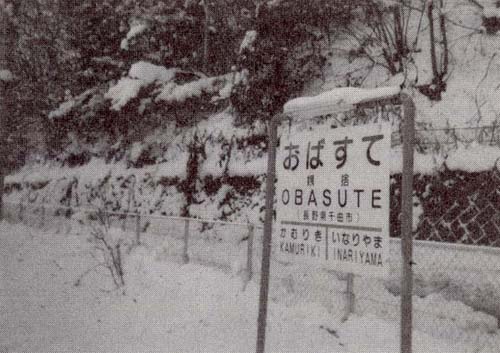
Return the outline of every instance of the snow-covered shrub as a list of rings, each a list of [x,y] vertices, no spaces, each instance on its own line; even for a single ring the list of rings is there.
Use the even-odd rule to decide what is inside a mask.
[[[89,211],[78,209],[74,217],[87,231],[89,235],[88,240],[95,247],[92,255],[98,263],[94,267],[103,267],[108,271],[115,288],[122,288],[125,284],[123,261],[124,254],[129,251],[136,242],[133,238],[135,234],[127,230],[127,215],[113,213],[113,210],[120,209],[124,212],[134,212],[136,176],[112,178],[109,173],[96,185],[90,186],[87,202],[91,205],[86,207]],[[85,273],[77,280],[78,285]]]
[[[111,277],[116,288],[120,288],[125,285],[123,265],[123,249],[125,244],[124,232],[118,228],[113,228],[110,215],[105,209],[99,208],[95,213],[89,216],[90,237],[89,241],[95,245],[95,249],[99,251],[102,256],[102,261],[98,264],[103,266],[108,270]]]

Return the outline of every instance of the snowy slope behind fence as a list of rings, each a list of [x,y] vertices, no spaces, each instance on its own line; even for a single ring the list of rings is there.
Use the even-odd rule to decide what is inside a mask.
[[[440,338],[472,343],[486,352],[495,351],[500,344],[498,330],[500,323],[500,248],[415,240],[414,245],[414,314],[415,328]],[[193,262],[218,268],[235,276],[241,276],[243,284],[249,280],[258,281],[260,272],[262,233],[262,227],[250,224],[224,222],[191,218],[129,214],[122,212],[108,212],[114,227],[120,230],[126,244],[136,245],[139,240],[142,245],[156,250],[157,260],[166,261]],[[309,302],[319,303],[334,316],[344,316],[346,307],[346,274],[315,268],[308,269],[294,264],[272,261],[270,299],[294,306]],[[391,320],[399,321],[401,257],[400,240],[391,238],[390,277],[383,280],[355,276],[354,281],[354,314],[366,315],[371,314]],[[95,210],[42,205],[6,203],[6,218],[13,222],[22,222],[46,231],[65,232],[79,232],[83,237],[90,233],[86,221]]]

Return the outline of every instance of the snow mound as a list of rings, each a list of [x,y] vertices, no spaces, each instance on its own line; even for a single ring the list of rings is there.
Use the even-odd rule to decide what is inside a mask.
[[[48,116],[50,120],[51,119],[63,116],[70,112],[73,107],[74,107],[76,103],[74,99],[71,99],[71,100],[61,103],[59,107],[55,110],[51,111]]]
[[[121,46],[120,44],[121,49],[126,50],[130,49],[129,48],[129,41],[146,30],[147,29],[147,25],[142,23],[134,23],[130,28],[125,38],[121,41]]]
[[[115,85],[111,86],[105,96],[106,99],[110,99],[113,103],[111,109],[119,111],[132,99],[136,97],[141,89],[152,84],[157,84],[158,87],[152,93],[152,97],[142,103],[138,111],[142,114],[145,108],[145,104],[150,103],[154,99],[155,102],[183,102],[191,98],[200,97],[204,94],[216,94],[222,91],[222,95],[212,97],[213,100],[227,98],[233,85],[230,79],[233,75],[226,75],[211,77],[200,77],[190,82],[180,84],[174,81],[176,75],[182,71],[177,68],[172,68],[168,69],[162,66],[155,65],[145,61],[141,61],[132,65],[127,76],[120,79]],[[196,77],[196,74],[185,72],[191,75]]]
[[[496,146],[488,146],[475,144],[468,147],[460,147],[456,150],[450,153],[450,154],[446,160],[447,167],[451,170],[460,170],[468,172],[479,172],[493,169],[496,163],[500,158],[500,148]]]
[[[230,176],[255,176],[265,174],[267,170],[267,156],[262,157],[253,159],[246,161],[241,159],[237,160],[231,159],[228,170]]]
[[[48,118],[50,119],[59,118],[67,114],[76,106],[80,104],[91,95],[97,91],[94,89],[90,89],[85,91],[79,95],[73,98],[70,98],[60,104],[58,108],[48,113]]]
[[[444,161],[444,157],[438,154],[428,153],[430,154],[424,154],[414,151],[414,174],[428,175],[432,175],[438,172],[442,166]],[[403,167],[403,163],[402,148],[396,149],[391,149],[391,162],[390,170],[391,174],[395,174],[402,173]]]
[[[105,98],[112,100],[112,110],[119,110],[125,106],[129,101],[137,96],[141,88],[148,84],[141,80],[132,79],[128,78],[122,78],[115,86],[111,87],[105,95]]]
[[[198,80],[184,84],[178,85],[172,82],[164,86],[160,93],[155,100],[156,102],[160,101],[171,102],[183,102],[190,98],[196,97],[200,97],[204,93],[214,93],[218,91],[216,84],[218,81],[216,77],[209,78],[202,78]]]
[[[114,170],[118,165],[107,164],[102,160],[96,159],[92,159],[89,163],[83,166],[71,168],[72,167],[59,167],[56,165],[44,164],[46,165],[36,165],[32,166],[28,165],[22,168],[15,173],[6,176],[6,182],[9,183],[33,184],[40,183],[44,183],[60,179],[65,179],[69,180],[77,177],[81,184],[90,183],[103,178]]]
[[[109,88],[108,92],[105,94],[105,98],[112,100],[112,110],[119,110],[125,106],[129,101],[137,96],[141,88],[145,87],[155,82],[163,83],[172,80],[175,76],[177,69],[168,69],[162,66],[155,65],[145,61],[141,61],[132,65],[129,71],[128,77],[124,77],[119,80],[117,84]]]
[[[414,154],[414,174],[431,175],[436,174],[445,165],[450,170],[458,170],[471,173],[482,172],[492,170],[500,159],[500,148],[496,146],[481,145],[476,143],[469,146],[459,146],[456,150],[450,151],[447,156],[431,153],[427,154],[423,154],[416,152]],[[391,174],[402,173],[402,153],[401,149],[393,149],[391,152]]]
[[[156,171],[157,175],[162,177],[173,178],[177,177],[181,179],[185,179],[187,175],[186,167],[188,163],[189,158],[189,154],[186,152],[179,154],[178,158],[169,161],[164,163],[158,164]]]
[[[11,71],[6,69],[2,69],[1,71],[0,69],[0,81],[8,82],[14,80],[14,76]]]
[[[247,31],[243,40],[241,43],[239,51],[241,53],[246,49],[253,51],[254,49],[253,45],[257,37],[257,32],[254,30],[249,30],[251,31]]]
[[[143,61],[139,61],[131,66],[128,76],[133,79],[138,79],[143,81],[148,84],[150,84],[156,81],[162,82],[166,82],[172,80],[178,70],[174,68],[168,69],[162,66],[155,65],[148,62]]]

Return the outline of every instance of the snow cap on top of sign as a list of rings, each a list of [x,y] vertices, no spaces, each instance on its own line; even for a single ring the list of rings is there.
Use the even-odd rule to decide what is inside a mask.
[[[300,117],[305,118],[337,112],[350,109],[356,104],[366,101],[387,98],[397,95],[401,92],[400,86],[389,86],[371,89],[351,87],[343,87],[324,92],[318,95],[310,97],[299,97],[291,100],[286,103],[283,108],[285,114],[295,117]]]

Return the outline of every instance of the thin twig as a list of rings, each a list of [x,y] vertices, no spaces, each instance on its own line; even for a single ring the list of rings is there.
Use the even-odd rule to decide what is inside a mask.
[[[104,263],[98,263],[97,265],[93,266],[88,269],[78,277],[76,281],[74,282],[74,286],[79,286],[84,277],[97,268],[103,266],[101,267],[106,267],[106,264]]]

